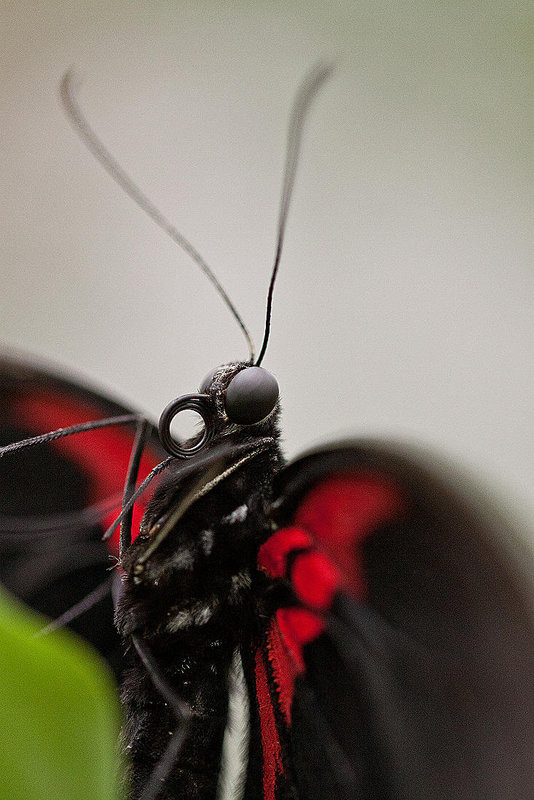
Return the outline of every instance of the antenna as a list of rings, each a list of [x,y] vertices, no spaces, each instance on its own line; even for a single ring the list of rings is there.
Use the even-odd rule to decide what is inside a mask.
[[[187,253],[204,273],[219,294],[244,334],[249,351],[250,363],[259,366],[263,360],[267,347],[270,333],[274,287],[281,258],[288,215],[298,164],[305,120],[314,98],[322,85],[331,76],[333,65],[319,63],[313,67],[305,77],[297,92],[290,117],[284,174],[283,178],[277,234],[277,243],[267,298],[265,326],[263,340],[259,355],[255,363],[254,344],[247,328],[230,298],[212,270],[196,249],[167,219],[135,184],[107,149],[91,127],[77,102],[75,84],[79,84],[72,69],[68,70],[63,77],[60,86],[61,101],[70,122],[75,130],[92,154],[113,179],[125,192],[181,249]]]
[[[60,96],[63,107],[72,126],[95,158],[121,188],[181,249],[187,253],[204,273],[219,294],[244,334],[249,351],[250,363],[254,362],[254,345],[248,330],[234,305],[212,270],[196,249],[154,205],[130,178],[95,133],[84,115],[76,99],[76,91],[80,83],[71,67],[64,75],[60,84]]]
[[[258,358],[255,365],[260,365],[266,352],[270,331],[273,294],[283,246],[286,224],[297,170],[303,131],[306,116],[317,93],[324,82],[329,78],[333,71],[333,65],[319,63],[311,69],[305,77],[298,90],[293,104],[288,131],[286,158],[280,204],[277,243],[267,300],[266,316],[264,337]]]

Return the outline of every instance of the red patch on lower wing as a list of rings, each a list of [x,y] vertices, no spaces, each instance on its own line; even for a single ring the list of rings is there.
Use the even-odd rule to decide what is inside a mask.
[[[286,723],[289,727],[291,720],[291,706],[293,698],[295,681],[298,676],[303,670],[302,658],[296,659],[289,647],[289,643],[281,633],[277,618],[273,619],[267,637],[267,647],[269,659],[272,666],[274,681],[276,686],[280,707]]]
[[[321,619],[312,612],[302,608],[294,607],[284,608],[278,610],[276,617],[284,642],[300,671],[304,671],[304,661],[302,651],[303,646],[317,637],[322,632],[324,625]]]

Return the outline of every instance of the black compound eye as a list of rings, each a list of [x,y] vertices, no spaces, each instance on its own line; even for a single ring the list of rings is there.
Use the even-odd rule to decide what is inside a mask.
[[[221,367],[217,367],[213,369],[205,376],[200,385],[199,391],[204,394],[208,393],[210,387],[213,379],[216,373]]]
[[[233,422],[244,425],[251,425],[261,421],[271,413],[275,406],[279,395],[279,388],[276,379],[266,370],[260,367],[252,366],[239,371],[230,382],[226,391],[225,408],[228,418]]]

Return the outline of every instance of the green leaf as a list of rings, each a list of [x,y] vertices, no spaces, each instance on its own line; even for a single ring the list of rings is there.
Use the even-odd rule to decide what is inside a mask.
[[[120,721],[116,688],[106,667],[94,651],[66,631],[60,631],[35,639],[35,635],[43,626],[43,621],[4,592],[0,592],[0,800],[118,800],[119,770],[117,752],[117,740]]]

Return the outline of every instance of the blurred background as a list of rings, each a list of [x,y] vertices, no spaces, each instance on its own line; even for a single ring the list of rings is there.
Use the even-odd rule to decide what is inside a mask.
[[[214,365],[248,355],[240,331],[203,275],[111,181],[73,133],[57,101],[60,76],[73,64],[83,80],[78,99],[95,130],[139,186],[197,247],[216,272],[260,344],[273,250],[289,108],[302,75],[319,59],[335,60],[337,71],[315,102],[309,117],[274,306],[272,336],[264,366],[278,377],[282,394],[287,456],[332,438],[369,436],[403,439],[436,449],[477,473],[520,522],[534,512],[533,288],[528,85],[532,26],[526,5],[500,0],[479,3],[423,1],[239,2],[176,1],[35,2],[1,0],[2,249],[1,333],[5,346],[46,358],[85,377],[156,419],[170,398],[196,390],[201,379]]]

